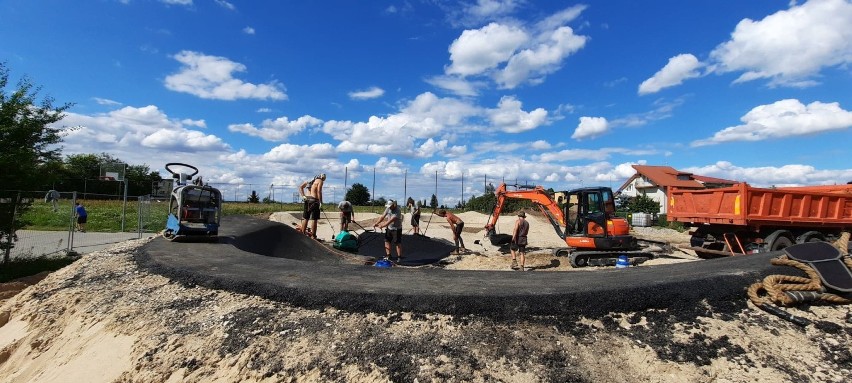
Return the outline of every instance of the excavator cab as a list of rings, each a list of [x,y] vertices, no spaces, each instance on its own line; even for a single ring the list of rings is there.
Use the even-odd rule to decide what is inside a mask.
[[[615,207],[611,189],[607,188],[583,188],[564,193],[567,201],[564,205],[564,213],[566,224],[566,234],[586,235],[592,237],[606,237],[610,235],[619,235],[629,233],[629,227],[620,224],[619,220],[626,224],[626,220],[615,217]]]

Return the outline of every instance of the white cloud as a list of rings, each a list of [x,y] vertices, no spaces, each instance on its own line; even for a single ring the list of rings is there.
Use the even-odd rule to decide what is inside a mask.
[[[578,140],[586,138],[593,138],[604,134],[610,130],[610,128],[606,118],[602,117],[579,117],[579,124],[575,130],[571,137]]]
[[[580,15],[586,6],[575,6],[556,13],[527,29],[509,22],[492,22],[482,28],[465,30],[449,47],[451,64],[445,68],[445,76],[459,78],[478,76],[490,78],[501,88],[512,89],[524,83],[536,84],[541,82],[545,76],[558,70],[565,58],[582,48],[588,40],[587,36],[576,35],[573,29],[565,25]],[[445,80],[450,86],[457,84]],[[435,79],[432,84],[441,84]],[[484,2],[479,5],[490,5]]]
[[[678,85],[684,80],[701,76],[697,70],[705,66],[708,73],[718,73],[743,72],[734,82],[738,83],[768,78],[770,86],[808,87],[817,84],[816,79],[823,68],[848,66],[852,61],[852,9],[852,3],[847,0],[812,0],[800,5],[791,0],[789,9],[779,11],[760,20],[742,19],[731,34],[731,39],[718,45],[710,54],[707,63],[701,63],[690,54],[673,57],[665,67],[640,85],[639,94],[653,93],[667,87]]]
[[[716,133],[710,138],[692,142],[692,147],[737,141],[757,141],[769,139],[814,134],[835,130],[847,129],[852,127],[852,112],[842,109],[838,103],[824,103],[816,101],[806,105],[795,99],[785,99],[771,104],[757,106],[740,119],[745,124],[726,128]]]
[[[520,0],[477,0],[476,4],[471,4],[465,7],[465,13],[471,15],[474,19],[484,20],[496,18],[513,13],[521,2]]]
[[[445,72],[450,75],[459,75],[464,76],[477,75],[494,68],[499,64],[508,60],[529,38],[525,32],[517,27],[492,23],[477,30],[464,30],[460,37],[454,41],[449,48],[451,64]]]
[[[547,150],[552,148],[553,146],[551,143],[543,140],[538,140],[530,144],[530,147],[537,150]]]
[[[216,3],[222,7],[228,10],[232,10],[230,11],[236,10],[236,7],[231,3],[225,0],[215,0]]]
[[[198,131],[186,130],[178,130],[160,129],[141,140],[141,145],[150,148],[154,148],[162,150],[176,150],[190,152],[216,150],[227,146],[220,138],[213,135],[207,135]]]
[[[113,106],[117,106],[122,105],[121,103],[113,100],[95,97],[93,97],[93,99],[97,104],[102,105]]]
[[[217,152],[230,152],[232,148],[220,138],[211,134],[206,134],[192,128],[206,128],[204,120],[183,119],[179,120],[171,118],[153,105],[142,107],[127,106],[104,114],[86,115],[68,112],[62,121],[62,125],[79,127],[63,134],[63,153],[67,155],[73,154],[105,152],[116,156],[129,163],[136,164],[149,163],[153,160],[170,158],[176,156],[189,159],[202,153]],[[142,146],[147,150],[138,150]]]
[[[794,6],[756,21],[745,19],[739,22],[731,36],[731,40],[721,44],[709,55],[718,64],[716,71],[720,73],[745,71],[735,82],[741,82],[766,78],[773,85],[802,86],[812,84],[812,79],[822,68],[852,64],[852,3],[847,0],[811,0],[799,6]]]
[[[277,146],[266,153],[261,157],[265,160],[276,162],[295,162],[304,159],[328,159],[336,157],[336,152],[334,146],[328,143],[323,143],[308,145],[297,145],[285,143]]]
[[[291,121],[286,117],[280,117],[274,120],[268,119],[264,120],[261,124],[261,128],[258,128],[253,125],[248,123],[242,124],[233,124],[228,126],[228,131],[243,133],[252,136],[259,137],[267,141],[284,141],[290,136],[298,133],[311,126],[319,126],[324,122],[309,115],[305,115],[295,120]]]
[[[386,157],[380,157],[373,166],[376,170],[377,173],[381,174],[404,175],[406,168],[405,164],[395,159],[389,159]]]
[[[683,168],[682,170],[696,174],[748,182],[751,185],[760,187],[779,186],[795,186],[843,184],[852,179],[852,169],[818,169],[810,165],[790,164],[779,166],[753,167],[740,167],[726,161],[720,161],[714,164],[705,166]]]
[[[201,120],[184,119],[180,122],[184,125],[190,126],[194,126],[200,128],[206,128],[206,124],[205,120],[201,119]]]
[[[543,124],[547,121],[547,111],[542,108],[538,108],[528,113],[522,110],[522,103],[514,97],[504,96],[499,102],[497,109],[492,109],[487,112],[490,122],[496,127],[504,132],[511,133],[518,133],[534,129]]]
[[[647,161],[639,161],[635,163],[632,162],[619,164],[615,167],[612,172],[616,179],[621,180],[625,180],[631,177],[636,174],[636,170],[631,166],[633,165],[640,164],[644,165]]]
[[[422,158],[428,158],[433,156],[437,153],[443,153],[447,149],[448,143],[446,140],[436,141],[431,138],[429,138],[418,147],[416,151],[416,156]]]
[[[191,5],[193,4],[193,0],[159,0],[163,3],[173,5]]]
[[[166,87],[171,90],[190,94],[207,99],[233,100],[240,99],[262,99],[283,100],[287,99],[287,95],[282,91],[283,86],[276,81],[266,84],[259,85],[248,83],[233,77],[234,72],[246,72],[246,67],[242,64],[231,61],[223,57],[211,56],[196,52],[188,51],[182,51],[172,57],[184,65],[178,73],[167,76],[165,80]]]
[[[571,7],[570,7],[554,13],[536,24],[534,29],[541,31],[551,31],[557,29],[574,20],[588,7],[585,5],[576,5]]]
[[[249,26],[247,26],[242,29],[242,31],[243,33],[249,35],[255,35],[256,33],[255,29]]]
[[[660,91],[661,89],[681,84],[686,79],[698,77],[701,75],[699,70],[703,65],[693,54],[681,54],[680,55],[670,58],[667,64],[650,78],[644,81],[640,84],[638,94],[643,95]]]
[[[468,97],[477,96],[479,87],[484,85],[480,82],[470,81],[464,78],[457,76],[447,76],[441,75],[431,77],[425,80],[428,83],[434,86],[451,92],[459,96]]]
[[[356,100],[364,100],[378,98],[384,95],[385,91],[383,89],[374,86],[366,90],[355,91],[348,94],[351,99]]]
[[[650,122],[665,119],[671,117],[673,110],[683,104],[684,99],[682,98],[672,100],[658,99],[653,103],[654,109],[646,112],[632,114],[609,121],[610,128],[615,127],[636,127],[645,125]]]
[[[563,60],[583,47],[588,39],[587,36],[575,35],[572,28],[565,26],[552,31],[545,39],[530,47],[519,52],[510,58],[506,66],[494,75],[495,80],[501,88],[512,89],[525,82],[540,83],[545,75],[552,73],[559,69]]]

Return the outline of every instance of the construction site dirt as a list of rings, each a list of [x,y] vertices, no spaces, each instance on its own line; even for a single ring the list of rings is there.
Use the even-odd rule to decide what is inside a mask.
[[[788,309],[813,323],[803,328],[761,311],[747,301],[745,288],[765,275],[784,271],[769,265],[770,254],[704,261],[684,252],[629,268],[597,267],[574,269],[552,254],[552,248],[564,244],[540,217],[531,216],[529,272],[510,271],[508,250],[493,246],[477,232],[464,233],[470,254],[450,255],[452,236],[444,220],[424,214],[425,237],[403,237],[404,260],[390,270],[370,266],[370,260],[384,255],[381,234],[359,229],[359,254],[342,253],[328,246],[338,222],[321,222],[316,236],[327,241],[321,244],[292,230],[297,214],[278,212],[268,220],[244,217],[223,220],[219,243],[172,243],[159,238],[132,241],[90,255],[40,281],[17,282],[19,293],[4,300],[0,309],[0,373],[10,381],[297,381],[539,381],[584,382],[610,381],[699,382],[721,381],[842,382],[852,374],[852,317],[848,306],[812,305]],[[487,214],[462,213],[468,230],[484,226]],[[642,229],[650,239],[680,235]],[[376,214],[356,217],[369,230]],[[505,220],[497,230],[505,233],[513,221]]]

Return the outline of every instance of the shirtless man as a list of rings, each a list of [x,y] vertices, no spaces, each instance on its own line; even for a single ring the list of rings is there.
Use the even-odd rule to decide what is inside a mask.
[[[468,252],[464,245],[461,235],[464,226],[464,222],[457,216],[452,213],[442,209],[437,212],[438,216],[446,218],[446,219],[449,224],[454,236],[454,241],[456,248],[455,254],[459,254]]]
[[[301,226],[301,231],[316,239],[316,235],[317,223],[319,219],[322,202],[323,201],[322,190],[326,175],[323,173],[314,177],[314,180],[303,182],[300,186],[299,191],[301,196],[304,197],[304,205],[303,218]],[[311,230],[309,234],[306,232],[308,221],[311,221]]]
[[[525,271],[525,263],[526,247],[528,243],[529,223],[525,219],[526,216],[524,211],[522,211],[518,214],[518,218],[513,229],[512,239],[510,248],[511,250],[512,261],[511,268],[516,270]],[[516,254],[520,254],[520,267],[517,266]]]

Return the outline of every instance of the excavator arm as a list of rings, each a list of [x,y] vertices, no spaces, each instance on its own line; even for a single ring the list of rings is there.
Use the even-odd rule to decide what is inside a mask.
[[[495,191],[496,199],[496,203],[485,227],[488,234],[491,235],[495,233],[496,224],[501,214],[507,199],[520,199],[532,201],[536,206],[549,220],[560,237],[564,239],[567,234],[562,230],[565,226],[565,220],[563,212],[559,206],[541,186],[535,186],[534,188],[522,189],[511,191],[507,191],[507,186],[504,182]]]

